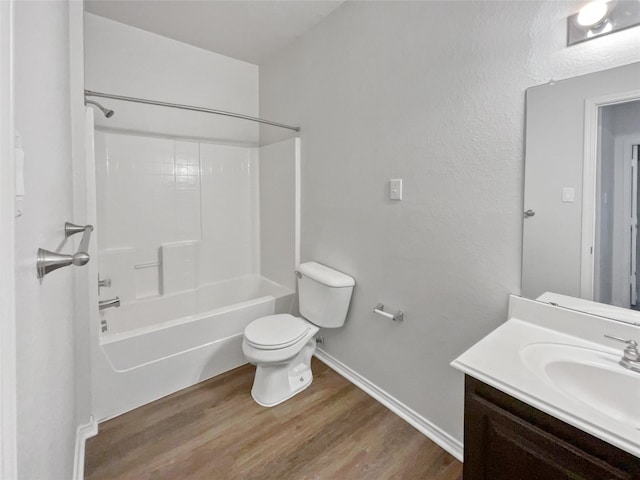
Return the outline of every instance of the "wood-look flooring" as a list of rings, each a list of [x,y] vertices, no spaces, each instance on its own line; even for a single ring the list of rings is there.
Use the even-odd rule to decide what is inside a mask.
[[[462,464],[375,400],[314,358],[313,363],[314,381],[306,390],[276,407],[266,408],[258,406],[250,395],[255,367],[247,365],[184,390],[101,424],[99,435],[87,441],[85,478],[89,480],[112,479],[302,480],[307,479],[383,480],[388,479],[462,480]]]

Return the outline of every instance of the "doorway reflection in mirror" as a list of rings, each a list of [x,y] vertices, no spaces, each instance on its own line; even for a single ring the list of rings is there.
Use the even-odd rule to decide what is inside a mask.
[[[598,143],[596,209],[596,230],[594,256],[594,300],[600,302],[627,308],[640,309],[640,262],[638,234],[638,208],[639,204],[638,185],[638,151],[640,143],[640,100],[599,107],[598,118]]]

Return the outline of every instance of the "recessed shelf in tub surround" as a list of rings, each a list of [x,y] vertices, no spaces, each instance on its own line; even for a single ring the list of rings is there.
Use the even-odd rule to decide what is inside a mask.
[[[181,242],[177,243],[162,244],[159,249],[159,261],[134,264],[134,274],[136,282],[136,298],[138,299],[161,295],[169,295],[197,288],[197,255],[199,251],[199,242]]]
[[[193,289],[196,288],[197,282],[196,257],[197,242],[184,242],[182,243],[168,244],[162,245],[160,249],[161,265],[162,293],[165,295]]]
[[[472,377],[633,455],[640,457],[640,375],[619,365],[623,349],[616,341],[608,339],[605,335],[640,340],[640,329],[632,324],[567,309],[543,302],[510,296],[508,321],[480,341],[452,362],[452,366]]]

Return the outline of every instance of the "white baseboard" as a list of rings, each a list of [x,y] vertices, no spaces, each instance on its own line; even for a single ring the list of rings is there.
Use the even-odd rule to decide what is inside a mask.
[[[315,355],[322,362],[368,394],[415,428],[460,461],[463,461],[463,444],[459,441],[455,439],[425,418],[347,366],[324,351],[317,348]]]
[[[75,446],[74,459],[73,480],[84,480],[84,475],[85,451],[86,440],[98,434],[98,424],[91,415],[89,423],[82,425],[77,428]]]

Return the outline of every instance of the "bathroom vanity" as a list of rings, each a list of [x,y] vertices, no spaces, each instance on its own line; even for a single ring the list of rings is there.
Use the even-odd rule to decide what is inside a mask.
[[[635,325],[564,308],[551,304],[511,296],[508,321],[461,355],[452,365],[465,373],[464,480],[587,479],[591,480],[640,479],[640,374],[619,365],[625,345],[604,335],[640,341],[640,328]]]
[[[470,376],[465,377],[465,432],[464,480],[547,480],[579,478],[587,480],[640,479],[640,459],[552,416],[545,413]]]

